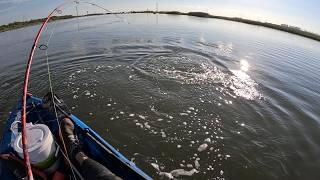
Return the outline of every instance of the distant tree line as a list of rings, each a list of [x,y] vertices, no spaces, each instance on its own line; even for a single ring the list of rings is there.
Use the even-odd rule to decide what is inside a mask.
[[[148,11],[135,11],[125,12],[105,13],[101,13],[89,14],[80,16],[78,17],[87,16],[107,15],[110,14],[122,14],[147,13],[160,14],[183,15],[199,17],[208,18],[213,18],[226,20],[244,23],[254,25],[266,27],[279,30],[298,35],[319,41],[320,41],[320,35],[310,32],[302,30],[300,28],[283,24],[280,25],[266,22],[263,22],[246,19],[234,17],[228,17],[211,15],[207,13],[203,12],[191,12],[185,13],[177,11],[159,11],[159,12],[147,10]],[[20,28],[28,26],[30,26],[42,23],[45,19],[46,18],[41,18],[43,19],[36,19],[28,21],[19,22],[15,22],[0,26],[0,32],[2,32]],[[53,21],[57,20],[68,19],[77,17],[78,16],[66,15],[64,16],[54,16],[50,19]]]
[[[0,32],[2,32],[7,31],[24,27],[29,26],[30,26],[42,23],[45,19],[46,18],[42,18],[40,19],[35,19],[27,21],[19,22],[15,22],[0,26]],[[53,16],[51,19],[52,21],[65,19],[69,19],[75,17],[71,15],[66,15],[64,16]]]

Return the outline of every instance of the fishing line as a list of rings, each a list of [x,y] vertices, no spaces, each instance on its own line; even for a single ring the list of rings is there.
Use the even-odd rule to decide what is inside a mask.
[[[95,6],[106,11],[106,12],[110,13],[116,17],[122,20],[124,20],[122,21],[128,24],[131,24],[126,20],[128,19],[119,16],[113,12],[101,6],[94,3],[83,1],[80,2],[83,3],[89,4],[93,6]]]
[[[84,179],[81,174],[71,162],[70,163],[71,167],[73,168],[76,173],[80,178],[81,180],[85,180]],[[57,147],[61,149],[60,145],[56,142],[58,141],[55,141],[55,143],[57,146]],[[66,153],[65,155],[62,151],[62,155],[63,155],[66,160],[67,158]]]
[[[54,97],[54,93],[52,84],[52,80],[51,75],[50,66],[48,52],[48,47],[53,36],[57,23],[56,21],[55,21],[51,32],[49,37],[45,46],[47,47],[45,50],[46,62],[47,66],[47,70],[49,85],[50,90],[51,94],[52,103],[53,103],[54,110],[56,121],[58,126],[59,136],[63,145],[63,149],[64,151],[65,152],[61,151],[64,156],[66,159],[69,165],[72,172],[74,178],[77,179],[75,175],[73,166],[68,155],[66,147],[64,140],[61,135],[61,127],[60,123],[58,119],[58,116],[55,102]],[[47,26],[46,30],[48,28]],[[39,49],[41,47],[40,45]]]

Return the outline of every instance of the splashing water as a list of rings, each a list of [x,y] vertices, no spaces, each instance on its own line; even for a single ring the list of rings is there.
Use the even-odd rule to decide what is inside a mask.
[[[210,85],[214,86],[214,89],[220,91],[221,93],[229,95],[234,98],[241,97],[250,100],[263,97],[258,91],[257,88],[258,84],[253,80],[250,77],[247,73],[249,66],[248,62],[243,60],[240,61],[241,66],[241,70],[234,70],[222,69],[217,65],[213,64],[210,60],[203,57],[193,55],[189,56],[181,55],[176,56],[160,56],[149,61],[144,64],[137,64],[135,69],[141,70],[148,75],[152,75],[158,78],[163,78],[177,81],[183,84],[189,84]]]

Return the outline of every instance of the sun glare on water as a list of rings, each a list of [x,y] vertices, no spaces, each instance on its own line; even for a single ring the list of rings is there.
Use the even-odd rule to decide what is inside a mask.
[[[241,60],[240,62],[240,66],[242,67],[240,67],[242,71],[247,72],[248,71],[250,66],[249,67],[249,63],[245,60]]]

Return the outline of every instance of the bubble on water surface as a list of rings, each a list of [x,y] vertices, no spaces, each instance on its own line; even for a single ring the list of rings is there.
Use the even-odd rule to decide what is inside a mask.
[[[144,125],[147,129],[150,129],[152,127],[147,123],[149,122],[145,122]]]
[[[165,133],[166,132],[161,132],[161,136],[164,138],[167,137]]]
[[[137,126],[141,128],[143,128],[143,124],[137,122],[136,125]]]
[[[200,165],[199,161],[198,160],[197,158],[194,163],[195,164],[195,168],[198,169],[199,169]]]
[[[220,174],[221,176],[225,173],[224,172],[223,170],[220,170]]]
[[[186,113],[180,113],[180,116],[188,116],[188,114]]]
[[[85,95],[88,96],[90,96],[90,92],[88,91],[86,91]]]
[[[208,145],[208,144],[205,143],[203,144],[198,147],[198,151],[201,152],[207,149]]]
[[[152,166],[158,171],[160,171],[160,169],[159,165],[155,163],[151,163]]]

